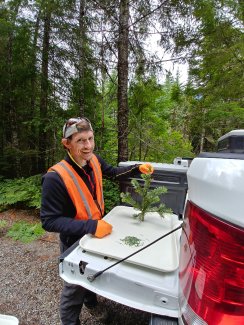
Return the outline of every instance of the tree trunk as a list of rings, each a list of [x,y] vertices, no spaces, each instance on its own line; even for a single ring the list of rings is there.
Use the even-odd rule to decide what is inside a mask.
[[[47,9],[45,13],[44,20],[44,33],[43,38],[42,57],[41,80],[40,108],[40,117],[39,140],[39,153],[38,166],[39,172],[44,172],[46,169],[46,164],[45,164],[47,153],[46,154],[47,142],[47,133],[46,128],[48,121],[48,71],[49,57],[50,39],[51,23],[50,25],[51,19],[51,11]]]
[[[119,31],[118,50],[118,118],[118,161],[124,161],[128,160],[128,117],[129,113],[128,108],[128,95],[127,91],[128,87],[128,37],[129,5],[129,0],[121,0],[120,3]]]
[[[78,98],[79,104],[79,112],[80,116],[84,116],[85,110],[84,88],[84,78],[85,56],[84,52],[85,32],[85,25],[84,21],[85,13],[85,2],[84,0],[80,0],[79,21],[79,85],[80,89],[79,94],[79,100]]]
[[[206,132],[205,127],[205,122],[206,108],[202,108],[202,125],[200,139],[200,143],[199,150],[200,152],[204,151],[204,147],[205,133]]]
[[[31,78],[31,88],[30,109],[30,113],[29,118],[31,121],[35,117],[36,105],[36,77],[37,75],[35,65],[36,67],[37,51],[37,42],[39,29],[40,17],[40,12],[39,12],[36,19],[34,35],[33,42],[32,63],[32,67],[34,71]],[[33,152],[38,150],[36,141],[35,141],[37,136],[36,133],[37,133],[36,126],[32,123],[30,127],[30,133],[34,136],[30,138],[28,138],[29,147]],[[30,173],[33,174],[37,174],[38,172],[38,155],[32,153],[31,160]]]
[[[204,145],[205,133],[205,128],[203,125],[202,128],[200,138],[200,144],[199,151],[202,152],[203,152]]]
[[[15,152],[14,157],[14,166],[13,171],[14,169],[13,177],[20,177],[21,171],[20,159],[19,154],[16,153],[19,148],[18,126],[18,118],[14,101],[14,86],[13,88],[14,80],[14,75],[12,70],[13,64],[13,47],[14,33],[12,29],[9,33],[7,49],[7,53],[8,85],[7,84],[9,97],[6,106],[6,111],[9,118],[8,122],[10,135],[10,144],[14,151]],[[14,26],[16,22],[16,18],[18,14],[20,3],[22,1],[17,1],[13,8],[12,13],[11,21],[13,26]]]
[[[142,160],[142,146],[143,144],[142,139],[142,135],[143,119],[143,112],[141,109],[140,116],[140,123],[139,138],[139,161]]]

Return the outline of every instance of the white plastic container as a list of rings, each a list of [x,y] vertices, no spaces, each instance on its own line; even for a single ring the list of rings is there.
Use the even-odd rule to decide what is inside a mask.
[[[18,325],[19,323],[18,319],[17,318],[13,316],[5,315],[0,314],[0,325]]]
[[[165,214],[165,218],[161,218],[159,214],[154,212],[148,213],[143,222],[136,220],[132,217],[137,211],[131,207],[123,206],[116,206],[103,218],[113,226],[113,232],[108,236],[103,238],[102,240],[90,235],[85,235],[80,241],[80,247],[86,251],[101,255],[107,258],[112,258],[119,260],[124,258],[157,239],[168,232],[178,227],[181,223],[176,215],[170,214]],[[178,267],[179,262],[178,239],[178,235],[175,232],[159,241],[150,247],[127,259],[126,261],[137,265],[162,272],[168,272],[176,270]],[[122,240],[128,236],[131,236],[138,239],[140,243],[140,245],[132,247],[124,244]]]

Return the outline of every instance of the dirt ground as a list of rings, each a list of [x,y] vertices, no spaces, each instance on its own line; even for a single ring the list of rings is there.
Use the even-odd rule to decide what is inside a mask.
[[[0,239],[1,243],[0,256],[0,314],[12,315],[18,318],[20,325],[60,325],[59,314],[59,301],[62,284],[62,280],[59,276],[58,269],[59,247],[58,234],[46,233],[39,239],[27,244],[12,239],[6,236],[7,231],[14,222],[21,220],[27,221],[33,223],[39,222],[39,216],[35,211],[17,210],[10,210],[0,213],[0,220],[6,220],[6,227],[0,230]],[[109,317],[107,324],[116,325],[145,325],[149,324],[150,315],[146,313],[121,305],[106,299],[102,297],[98,297],[100,301],[108,311]],[[81,323],[86,325],[99,324],[84,310],[81,315]]]

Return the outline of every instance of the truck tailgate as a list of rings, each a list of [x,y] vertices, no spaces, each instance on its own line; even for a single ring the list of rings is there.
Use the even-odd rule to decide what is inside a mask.
[[[61,260],[59,267],[59,272],[62,279],[69,283],[80,285],[102,296],[127,306],[155,314],[178,318],[178,264],[162,270],[156,267],[151,267],[149,262],[152,254],[147,247],[142,255],[145,259],[145,253],[148,249],[147,263],[140,263],[140,260],[125,261],[121,263],[117,263],[121,256],[118,251],[118,258],[113,254],[107,256],[103,254],[103,250],[90,249],[90,245],[87,245],[88,249],[84,249],[84,240],[81,240],[77,247],[72,250],[68,255]],[[168,246],[164,237],[160,242],[161,246],[155,246],[155,249],[161,251],[162,260],[166,255],[175,254],[174,249],[178,254],[179,246],[180,229],[175,232],[176,233],[169,235],[175,238],[173,242],[176,247]],[[181,223],[176,215],[172,215],[171,228],[176,228]],[[96,273],[108,269],[91,282],[87,279]],[[168,249],[172,250],[172,252],[166,251]],[[130,207],[123,207],[124,210]],[[116,264],[114,267],[108,268],[113,265]]]

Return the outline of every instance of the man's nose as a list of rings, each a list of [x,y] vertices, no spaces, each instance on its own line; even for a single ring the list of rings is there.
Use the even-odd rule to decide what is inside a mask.
[[[91,142],[88,138],[84,143],[84,144],[86,148],[90,148],[91,146]]]

